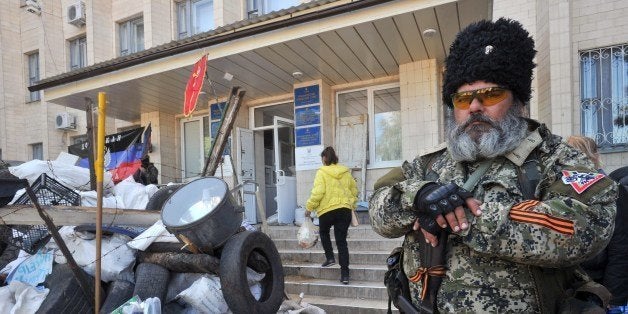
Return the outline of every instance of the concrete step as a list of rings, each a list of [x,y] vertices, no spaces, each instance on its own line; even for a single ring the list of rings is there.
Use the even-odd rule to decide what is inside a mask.
[[[280,226],[269,226],[268,230],[268,234],[271,239],[296,239],[297,233],[299,226],[293,225],[282,225]],[[347,238],[364,239],[385,239],[375,232],[370,225],[360,225],[356,227],[349,227],[348,234]],[[330,234],[333,235],[333,227]],[[397,239],[401,242],[402,238]]]
[[[380,314],[387,313],[387,300],[377,300],[348,298],[330,297],[318,296],[304,295],[303,302],[314,305],[323,309],[329,314],[339,313],[346,314]],[[289,295],[291,300],[299,300],[299,295]],[[399,313],[399,311],[393,306],[391,307],[393,313]]]
[[[291,275],[293,276],[285,276],[285,288],[287,293],[299,295],[302,291],[306,295],[311,296],[315,296],[341,298],[351,298],[356,299],[377,300],[382,301],[387,300],[388,296],[383,281],[373,281],[351,280],[348,285],[343,284],[337,279],[319,279],[308,277]]]
[[[322,263],[283,263],[284,275],[289,276],[297,276],[315,278],[319,279],[338,280],[340,277],[340,266],[336,264],[332,266],[323,268],[319,265]],[[384,275],[387,269],[384,264],[374,265],[368,265],[350,264],[350,275],[353,280],[364,281],[379,281],[383,282]]]
[[[325,261],[324,250],[301,250],[294,249],[292,250],[279,250],[282,262],[282,264],[299,263],[315,263],[319,265]],[[359,251],[349,249],[349,259],[351,265],[385,265],[386,261],[391,251]],[[335,252],[336,260],[338,262],[337,252]]]
[[[385,238],[373,239],[366,239],[353,237],[351,238],[347,238],[347,243],[349,250],[371,250],[391,252],[396,247],[401,246],[402,242],[402,239],[389,239]],[[296,236],[292,238],[274,239],[273,240],[278,250],[287,249],[296,249],[305,251],[312,250],[323,250],[322,244],[320,240],[312,247],[306,249],[299,246]],[[335,238],[332,231],[331,241],[334,248],[336,248]]]

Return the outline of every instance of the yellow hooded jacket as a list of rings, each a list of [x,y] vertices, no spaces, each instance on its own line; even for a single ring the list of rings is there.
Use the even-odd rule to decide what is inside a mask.
[[[345,166],[337,164],[332,164],[327,166],[323,166],[317,171],[314,182],[314,186],[311,192],[310,198],[307,200],[306,207],[307,211],[315,211],[318,217],[332,210],[340,208],[348,208],[354,210],[357,204],[357,190],[356,183],[350,173],[349,169]]]

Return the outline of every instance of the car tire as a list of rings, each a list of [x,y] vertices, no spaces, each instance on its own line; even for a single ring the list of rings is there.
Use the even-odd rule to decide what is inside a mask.
[[[160,300],[164,300],[166,296],[168,283],[169,282],[170,274],[169,270],[162,266],[150,263],[140,263],[135,270],[135,287],[133,292],[133,296],[138,295],[142,301],[152,297],[158,297]]]
[[[258,231],[245,231],[236,234],[227,241],[222,251],[219,275],[224,297],[231,311],[236,314],[243,313],[276,313],[283,301],[284,295],[284,275],[280,257],[276,247],[271,239],[263,233]],[[261,296],[258,300],[251,294],[247,280],[246,267],[252,260],[251,256],[258,259],[260,255],[267,260],[267,269],[263,270],[265,275],[261,282],[262,290]],[[259,265],[264,263],[255,263]]]
[[[151,197],[146,205],[145,210],[152,210],[161,211],[163,204],[175,191],[179,189],[183,185],[170,185],[161,188],[154,193]]]
[[[76,279],[72,270],[68,264],[55,264],[51,274],[47,276],[43,285],[49,289],[49,293],[40,306],[36,313],[87,313],[94,312],[92,304],[91,296],[86,295]],[[94,286],[94,279],[86,273],[84,273],[92,290]]]
[[[132,283],[125,280],[117,280],[110,283],[107,292],[107,296],[100,310],[101,313],[110,313],[133,297],[134,287],[135,289],[135,284]]]

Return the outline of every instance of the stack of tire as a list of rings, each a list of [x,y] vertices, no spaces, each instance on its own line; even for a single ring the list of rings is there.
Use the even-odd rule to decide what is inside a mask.
[[[147,254],[139,254],[135,271],[134,281],[121,279],[108,284],[107,296],[101,308],[101,313],[108,313],[117,308],[136,294],[142,300],[152,297],[158,297],[162,303],[162,313],[179,313],[185,309],[175,301],[164,304],[170,280],[176,273],[193,273],[209,272],[218,273],[224,298],[232,313],[276,313],[284,299],[284,282],[283,269],[278,251],[270,238],[263,233],[256,231],[242,231],[232,236],[225,245],[217,249],[212,255],[181,253],[180,244],[172,245],[162,245],[155,243],[148,248],[146,252],[151,253],[168,253],[169,259],[159,260],[151,259],[149,263],[141,257]],[[163,204],[180,186],[173,185],[160,188],[151,198],[146,206],[146,210],[161,210]],[[247,267],[265,275],[261,282],[262,292],[261,296],[257,299],[251,294],[245,271]],[[207,267],[208,261],[215,261],[212,267]]]

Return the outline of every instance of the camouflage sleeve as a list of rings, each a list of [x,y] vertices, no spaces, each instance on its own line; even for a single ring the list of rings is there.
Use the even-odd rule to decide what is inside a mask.
[[[548,267],[562,267],[577,264],[595,254],[606,246],[613,232],[616,211],[615,200],[617,193],[617,186],[612,180],[594,170],[586,157],[561,144],[555,153],[546,160],[541,182],[537,188],[537,193],[541,200],[527,200],[514,204],[508,204],[492,201],[485,202],[481,207],[482,215],[476,218],[471,227],[462,238],[464,243],[476,251],[520,263]]]
[[[374,193],[369,201],[369,215],[373,229],[379,234],[384,237],[391,238],[396,238],[402,236],[410,231],[414,222],[417,217],[412,209],[414,200],[416,193],[429,181],[424,181],[421,170],[423,166],[421,158],[417,158],[412,163],[404,162],[400,171],[394,169],[388,174],[384,176],[386,183],[379,182],[375,185],[379,187]]]

